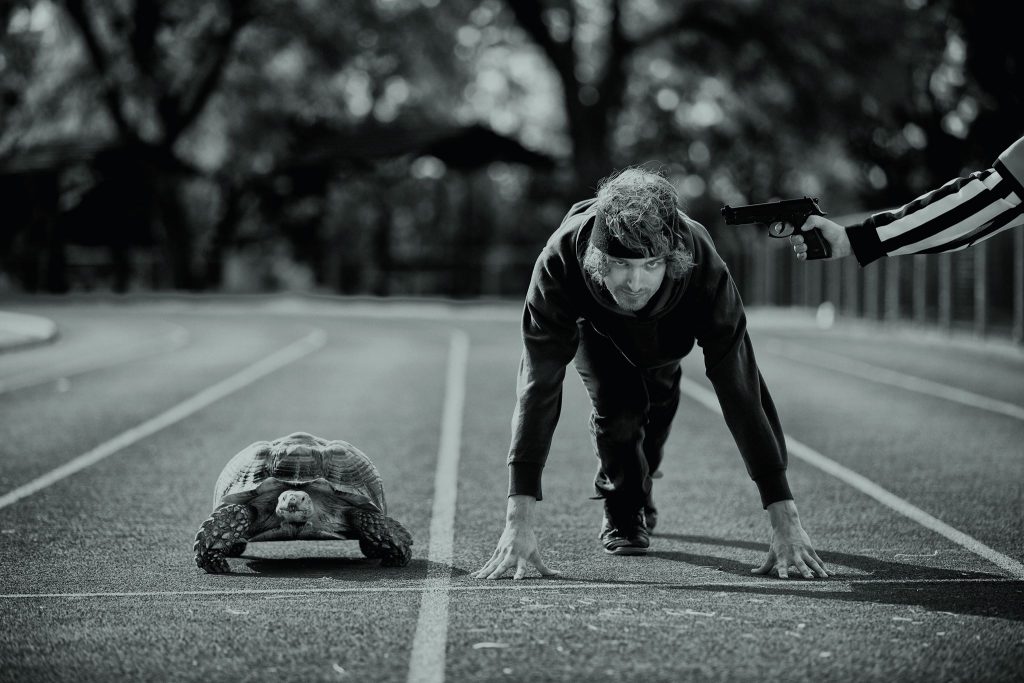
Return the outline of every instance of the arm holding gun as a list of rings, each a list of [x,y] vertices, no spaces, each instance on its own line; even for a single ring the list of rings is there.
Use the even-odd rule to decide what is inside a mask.
[[[804,198],[733,207],[725,206],[721,210],[727,225],[762,223],[769,225],[769,235],[774,238],[790,237],[799,259],[834,259],[850,254],[850,246],[842,227],[824,218],[825,212],[820,209],[816,199]]]
[[[813,214],[801,222],[790,222],[794,226],[801,226],[789,237],[799,260],[811,259],[809,244],[804,236],[810,228],[818,228],[832,247],[832,258],[854,255],[861,266],[865,266],[881,258],[913,254],[931,254],[960,250],[982,242],[1005,230],[1024,227],[1024,210],[1021,205],[1024,194],[1024,136],[1007,147],[988,168],[963,175],[927,192],[898,208],[877,213],[858,223],[844,227]]]

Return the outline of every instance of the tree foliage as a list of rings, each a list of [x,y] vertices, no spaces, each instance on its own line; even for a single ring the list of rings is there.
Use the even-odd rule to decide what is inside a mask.
[[[329,0],[14,0],[0,8],[0,189],[16,226],[3,235],[3,267],[25,286],[67,288],[67,245],[84,244],[109,247],[118,287],[139,279],[129,271],[130,256],[140,250],[157,255],[153,284],[181,288],[230,286],[231,264],[248,263],[271,286],[298,280],[274,270],[281,261],[298,264],[310,286],[381,293],[444,289],[469,294],[486,289],[487,271],[500,264],[521,269],[570,203],[591,194],[598,179],[627,164],[652,163],[674,180],[694,217],[712,224],[721,204],[800,194],[822,195],[833,212],[895,203],[990,157],[1022,132],[1021,42],[1015,39],[1009,5],[951,0],[862,0],[858,2],[742,0],[386,0],[340,3]],[[560,162],[554,171],[532,148]],[[508,288],[499,275],[490,287]]]

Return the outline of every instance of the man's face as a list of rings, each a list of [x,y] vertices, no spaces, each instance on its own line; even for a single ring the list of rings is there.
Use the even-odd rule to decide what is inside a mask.
[[[618,306],[627,311],[637,311],[643,308],[660,287],[666,273],[666,261],[664,257],[642,258],[622,258],[608,257],[609,272],[603,277],[603,283]]]

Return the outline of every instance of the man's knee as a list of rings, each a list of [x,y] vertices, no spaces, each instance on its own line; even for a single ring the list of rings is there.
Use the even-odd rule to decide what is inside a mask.
[[[647,419],[642,415],[637,413],[621,412],[609,415],[603,415],[595,413],[591,414],[591,428],[596,437],[618,442],[624,442],[637,439]]]

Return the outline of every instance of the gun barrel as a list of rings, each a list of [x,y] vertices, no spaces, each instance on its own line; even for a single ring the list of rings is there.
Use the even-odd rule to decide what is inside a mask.
[[[801,222],[806,216],[814,214],[825,215],[818,206],[815,199],[805,197],[801,199],[783,200],[772,202],[739,206],[734,207],[728,206],[723,207],[721,211],[726,223],[730,225],[738,225],[752,223],[768,223],[790,219],[800,218]]]

